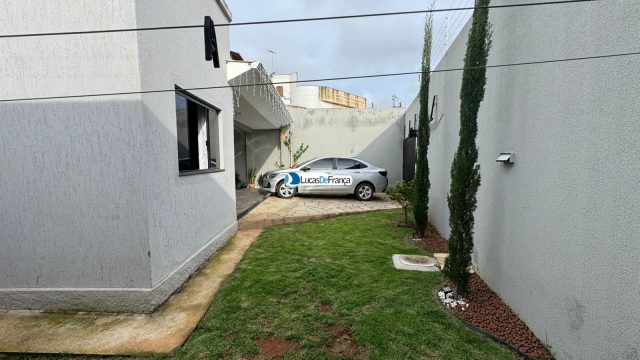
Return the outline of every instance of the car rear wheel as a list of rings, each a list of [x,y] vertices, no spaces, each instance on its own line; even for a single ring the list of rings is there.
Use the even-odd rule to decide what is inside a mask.
[[[276,186],[276,190],[277,196],[281,198],[288,199],[293,197],[295,193],[295,189],[291,188],[290,188],[286,185],[284,181],[280,181]]]
[[[365,201],[371,200],[373,196],[374,192],[373,186],[371,184],[367,183],[361,183],[356,187],[355,194],[358,200]]]

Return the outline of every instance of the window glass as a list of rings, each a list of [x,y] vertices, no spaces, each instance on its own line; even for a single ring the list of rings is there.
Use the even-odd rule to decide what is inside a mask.
[[[322,170],[333,169],[333,158],[323,158],[325,159],[320,159],[313,162],[307,165],[311,170]]]
[[[189,131],[188,108],[188,100],[177,92],[175,98],[176,102],[177,134],[178,148],[179,167],[180,171],[192,169],[191,162],[190,152]]]
[[[351,169],[355,169],[355,162],[353,159],[339,158],[337,160],[337,169],[342,170]]]
[[[355,169],[362,169],[367,168],[367,165],[361,162],[357,161],[355,161]]]
[[[210,131],[209,140],[209,168],[221,169],[222,165],[220,162],[220,144],[219,131],[218,112],[214,110],[210,109],[208,112],[209,118],[209,133]]]
[[[213,168],[220,168],[219,160],[219,132],[217,112],[215,109],[205,106],[200,102],[183,92],[177,92],[175,97],[176,103],[176,116],[178,153],[179,171],[184,171],[205,170]]]
[[[350,169],[362,169],[367,167],[366,165],[356,160],[352,159],[342,158],[338,158],[337,161],[337,169],[341,169],[345,170]]]

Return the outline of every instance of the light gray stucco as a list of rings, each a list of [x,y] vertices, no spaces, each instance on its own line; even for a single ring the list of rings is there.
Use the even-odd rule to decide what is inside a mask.
[[[342,156],[355,157],[388,170],[389,184],[393,185],[402,179],[402,158],[403,122],[405,109],[396,108],[386,109],[306,109],[289,107],[292,116],[294,148],[297,148],[301,142],[310,147],[301,160],[322,156]],[[283,146],[283,162],[288,166],[288,153]]]
[[[476,213],[474,263],[482,277],[551,349],[557,359],[637,359],[640,349],[640,308],[636,305],[640,294],[640,170],[640,69],[638,56],[492,69],[487,70],[486,97],[480,109],[478,143],[482,179]],[[609,54],[637,51],[640,40],[640,3],[633,1],[604,1],[593,3],[556,5],[492,10],[493,40],[489,64],[495,64]],[[461,71],[432,74],[430,95],[438,97],[437,121],[432,124],[429,154],[431,188],[429,209],[431,221],[445,237],[449,232],[446,196],[449,190],[449,171],[458,142]],[[469,24],[436,69],[462,67]],[[505,165],[494,162],[501,151],[515,151],[515,165]],[[492,6],[513,1],[492,1]],[[408,111],[417,111],[415,103]]]
[[[195,96],[219,109],[221,164],[226,171],[179,177],[177,159],[175,101],[173,93],[118,96],[0,104],[0,249],[0,308],[61,310],[149,311],[166,299],[203,261],[229,239],[236,229],[234,183],[232,97],[230,89],[194,91]],[[188,30],[101,34],[59,37],[4,39],[0,44],[0,77],[4,79],[0,97],[7,98],[166,89],[223,85],[227,83],[225,67],[214,69],[211,62],[205,62],[201,28]],[[229,21],[216,2],[204,0],[190,1],[189,6],[170,0],[118,0],[106,2],[48,1],[7,1],[0,16],[0,32],[5,34],[56,31],[142,27],[201,23],[206,15],[212,15],[217,24]],[[217,30],[222,64],[229,51],[227,28]]]

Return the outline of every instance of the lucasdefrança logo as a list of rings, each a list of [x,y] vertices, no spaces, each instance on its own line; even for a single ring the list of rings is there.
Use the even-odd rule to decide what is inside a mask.
[[[309,184],[310,185],[341,185],[346,186],[351,185],[353,180],[351,176],[347,175],[332,175],[328,174],[316,175],[301,174],[296,172],[289,172],[285,178],[285,183],[287,187],[291,188],[295,188],[301,185]]]

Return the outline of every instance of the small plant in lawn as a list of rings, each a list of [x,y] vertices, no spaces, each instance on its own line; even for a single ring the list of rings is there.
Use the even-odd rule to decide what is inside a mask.
[[[469,275],[467,269],[471,262],[471,256],[473,249],[473,243],[474,211],[477,205],[477,193],[480,183],[480,168],[478,162],[478,149],[475,141],[478,130],[477,118],[480,105],[484,97],[486,80],[486,67],[491,41],[491,28],[488,18],[490,0],[476,0],[466,51],[460,96],[461,101],[460,116],[459,145],[455,154],[451,169],[451,183],[448,198],[450,234],[449,243],[449,254],[443,270],[445,274],[455,285],[457,294],[464,296],[468,293]]]
[[[283,141],[283,143],[287,148],[289,155],[289,165],[291,169],[297,166],[299,160],[302,156],[308,149],[309,145],[304,146],[304,143],[301,143],[298,148],[294,152],[293,141],[293,133],[290,129],[288,134]]]
[[[304,143],[301,143],[299,147],[293,154],[293,162],[292,167],[297,167],[298,163],[299,160],[309,147],[309,145],[306,145],[305,147]]]
[[[396,201],[402,208],[404,212],[404,221],[405,225],[409,225],[408,212],[413,206],[414,192],[414,181],[402,181],[395,185],[387,188],[386,192],[391,200]]]

